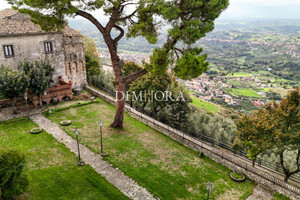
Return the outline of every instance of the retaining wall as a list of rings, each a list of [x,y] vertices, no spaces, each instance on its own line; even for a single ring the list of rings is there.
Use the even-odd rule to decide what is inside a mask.
[[[300,189],[294,187],[275,177],[269,174],[275,173],[273,171],[267,172],[259,170],[255,168],[248,162],[239,157],[202,142],[188,135],[162,123],[146,115],[145,115],[126,105],[125,109],[132,117],[141,121],[151,127],[155,129],[186,146],[191,148],[203,154],[218,163],[222,165],[227,167],[232,170],[245,175],[250,179],[272,190],[280,193],[289,197],[294,200],[300,200]],[[91,92],[95,95],[100,97],[111,104],[116,105],[115,99],[112,97],[102,93],[99,91],[88,86],[85,89]]]

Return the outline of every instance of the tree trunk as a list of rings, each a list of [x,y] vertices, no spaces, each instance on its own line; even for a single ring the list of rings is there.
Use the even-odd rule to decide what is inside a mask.
[[[114,121],[110,126],[110,127],[117,128],[123,128],[123,123],[124,113],[126,94],[126,84],[124,83],[119,82],[116,86],[117,96],[116,94],[117,102],[117,108],[115,116]]]
[[[42,101],[42,97],[40,93],[38,96],[39,97],[39,101],[40,107],[43,107]]]
[[[286,183],[288,182],[288,178],[289,179],[291,175],[289,174],[285,174],[284,181]]]
[[[158,120],[157,119],[158,109],[157,108],[153,106],[153,115],[154,119]]]
[[[297,159],[297,169],[293,171],[291,171],[287,168],[284,165],[284,154],[283,156],[284,150],[280,152],[280,162],[282,169],[284,173],[284,182],[286,182],[287,183],[289,178],[293,175],[299,172],[300,172],[299,164],[300,150],[298,150]]]
[[[256,156],[252,161],[252,167],[255,167]]]
[[[130,107],[133,108],[133,104],[132,95],[130,98]]]
[[[17,101],[17,97],[14,97],[12,100],[12,102],[13,114],[17,114],[16,105]]]
[[[291,175],[291,174],[288,169],[284,166],[284,160],[283,155],[284,151],[281,151],[280,154],[280,164],[284,173],[284,177],[285,175],[284,180],[287,184],[287,182],[288,180]]]
[[[125,96],[126,90],[126,85],[130,83],[141,76],[147,73],[147,70],[145,69],[139,71],[124,78],[121,69],[123,65],[123,61],[119,58],[117,48],[119,40],[123,37],[125,32],[121,27],[117,25],[119,15],[124,7],[120,6],[121,4],[113,9],[112,14],[108,22],[104,28],[99,21],[90,14],[82,10],[76,10],[76,14],[81,16],[92,22],[96,26],[103,36],[103,38],[109,50],[113,67],[115,77],[115,81],[117,94],[117,110],[115,115],[114,122],[109,126],[116,128],[123,128],[123,123],[125,103],[125,97],[123,98],[123,94]],[[111,36],[111,32],[113,28],[117,29],[120,33],[118,36],[113,39]]]
[[[142,113],[145,113],[145,108],[147,104],[147,101],[144,101],[142,104],[141,109]]]

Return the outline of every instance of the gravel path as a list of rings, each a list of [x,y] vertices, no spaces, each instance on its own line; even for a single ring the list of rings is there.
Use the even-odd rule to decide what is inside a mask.
[[[253,194],[249,196],[246,200],[271,200],[273,196],[273,192],[269,190],[266,189],[260,185],[258,185],[254,188],[253,193]]]
[[[149,200],[155,199],[152,194],[151,194],[144,188],[140,186],[133,180],[127,176],[121,171],[112,167],[111,165],[102,160],[101,156],[94,153],[85,146],[80,144],[80,153],[82,158],[86,164],[90,164],[94,168],[96,172],[102,175],[107,180],[116,187],[123,193],[130,198],[136,200]],[[64,132],[59,126],[50,120],[46,118],[43,115],[39,114],[30,117],[31,119],[47,132],[52,135],[55,139],[64,144],[73,152],[77,154],[77,144],[75,140]]]
[[[25,107],[21,112],[20,110],[18,114],[13,114],[13,109],[12,107],[0,108],[0,122],[18,118],[27,116],[29,114],[30,116],[39,114],[42,112],[47,110],[47,108],[45,105],[43,108],[37,107],[33,108],[29,108],[28,113]],[[49,109],[53,109],[63,107],[65,107],[82,102],[87,102],[83,100],[80,101],[65,101],[61,104],[53,105],[49,105]]]
[[[13,114],[12,115],[13,111],[12,107],[9,107],[5,108],[1,108],[0,111],[0,122],[3,121],[5,121],[18,118],[23,117],[28,115],[26,114],[33,115],[35,115],[41,112],[41,109],[37,107],[38,108],[30,109],[27,114],[27,111],[25,110],[24,110],[21,112],[17,114]]]

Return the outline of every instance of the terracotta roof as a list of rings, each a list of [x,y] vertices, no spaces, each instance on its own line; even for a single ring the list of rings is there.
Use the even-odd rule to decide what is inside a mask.
[[[20,35],[41,34],[47,34],[47,32],[42,30],[39,26],[40,25],[35,24],[30,21],[30,17],[28,15],[19,13],[18,11],[11,9],[7,9],[0,11],[0,37],[3,36]],[[81,34],[67,26],[62,30],[62,33],[66,36],[81,36]],[[57,32],[53,31],[49,33],[55,33]]]
[[[0,12],[0,19],[4,19],[2,18],[7,17],[14,15],[18,13],[18,11],[11,9],[5,9],[1,11]]]

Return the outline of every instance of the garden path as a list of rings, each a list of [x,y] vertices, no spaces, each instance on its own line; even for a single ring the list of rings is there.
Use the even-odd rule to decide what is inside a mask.
[[[254,193],[250,195],[246,200],[271,200],[273,196],[273,192],[267,189],[266,189],[260,185],[258,185],[254,188],[253,192]]]
[[[85,163],[90,165],[94,168],[96,172],[100,174],[127,196],[132,199],[137,200],[150,200],[155,199],[152,194],[151,194],[144,188],[140,186],[133,180],[127,176],[121,171],[117,168],[114,167],[103,160],[102,160],[101,156],[94,153],[86,147],[80,143],[80,154],[82,159]],[[46,118],[41,114],[36,115],[29,117],[42,128],[47,132],[52,135],[55,139],[64,144],[73,152],[77,154],[78,152],[77,147],[77,143],[75,139],[68,135],[56,124],[50,120]]]

